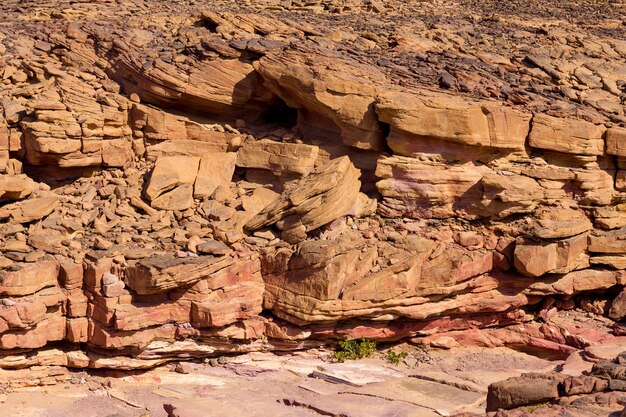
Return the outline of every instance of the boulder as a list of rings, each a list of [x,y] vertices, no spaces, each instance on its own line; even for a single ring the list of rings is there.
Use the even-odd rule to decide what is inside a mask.
[[[13,203],[0,207],[0,219],[5,219],[9,218],[14,221],[20,223],[30,223],[41,219],[47,216],[55,210],[59,203],[59,198],[55,196],[49,196],[47,197],[41,197],[33,198]]]
[[[585,268],[589,266],[589,258],[585,252],[587,248],[587,234],[552,242],[527,240],[522,238],[517,241],[514,252],[514,265],[517,270],[524,275],[534,277],[539,277],[547,273],[567,273],[577,269]]]
[[[146,186],[145,191],[146,197],[151,201],[182,184],[193,185],[197,176],[200,158],[194,157],[181,157],[165,157],[159,158],[156,162]]]
[[[626,227],[626,213],[613,207],[600,207],[594,210],[594,224],[598,227],[605,230],[618,229]]]
[[[265,283],[269,286],[285,289],[291,293],[306,297],[310,297],[322,300],[337,300],[345,289],[353,285],[367,274],[372,267],[374,260],[378,253],[376,248],[367,245],[363,239],[352,234],[331,240],[306,241],[299,244],[295,253],[283,248],[276,251],[268,251],[262,259],[262,269]]]
[[[613,299],[608,315],[610,318],[616,321],[622,321],[626,316],[626,289],[622,289],[622,291]]]
[[[533,377],[526,376],[510,378],[506,380],[497,382],[489,385],[487,397],[487,411],[495,411],[501,409],[509,409],[551,401],[559,398],[559,383],[558,379],[552,379],[547,376],[538,374]]]
[[[597,232],[589,235],[589,251],[594,253],[611,254],[626,254],[626,229],[618,229],[618,230],[606,232]]]
[[[563,395],[567,396],[571,396],[575,395],[588,394],[605,391],[609,388],[609,381],[592,376],[580,375],[582,376],[570,377],[566,379],[562,382]]]
[[[563,275],[547,276],[540,281],[530,284],[523,292],[529,295],[553,295],[557,294],[566,295],[572,295],[583,292],[605,290],[616,285],[623,285],[624,280],[619,272],[606,270],[583,269],[583,270],[574,271]]]
[[[230,257],[222,257],[204,256],[189,258],[177,258],[169,256],[154,256],[133,263],[126,269],[124,281],[128,287],[139,294],[153,294],[166,292],[180,287],[189,286],[232,264],[234,260]]]
[[[521,241],[515,245],[514,260],[514,266],[519,272],[527,276],[538,277],[545,274],[550,271],[556,269],[557,265],[557,246],[555,243],[541,244],[525,244]]]
[[[200,161],[198,157],[177,156],[175,157],[163,157],[158,159],[151,174],[144,192],[152,207],[164,210],[185,210],[193,205],[193,200],[194,184],[197,178]]]
[[[492,216],[502,218],[515,214],[529,213],[533,211],[542,203],[544,204],[558,201],[566,196],[565,192],[561,189],[547,189],[534,179],[523,175],[500,175],[492,172],[487,174],[482,178],[483,196],[480,206],[480,211],[483,216]]]
[[[210,197],[219,186],[225,186],[230,184],[235,168],[235,163],[238,156],[234,153],[207,153],[200,159],[198,171],[194,184],[193,198],[203,198]]]
[[[192,207],[194,203],[193,196],[193,186],[190,184],[181,184],[170,191],[163,193],[151,201],[151,206],[156,209],[163,210],[173,210],[182,211]]]
[[[213,255],[222,256],[227,254],[231,252],[227,245],[223,244],[224,243],[218,241],[212,240],[213,241],[202,242],[196,246],[196,250],[201,253]]]
[[[318,153],[319,147],[310,145],[290,143],[283,143],[264,139],[259,141],[247,142],[239,149],[237,156],[237,166],[245,168],[260,169],[267,170],[278,176],[293,175],[301,176],[308,175],[314,168]]]
[[[233,133],[216,130],[213,123],[200,117],[188,117],[179,113],[171,113],[155,107],[139,104],[134,104],[130,113],[130,125],[136,137],[142,137],[146,142],[148,160],[154,160],[161,156],[202,156],[207,152],[219,153],[227,151],[230,140],[238,136]]]
[[[588,231],[593,227],[590,221],[582,211],[565,208],[552,208],[538,211],[535,215],[536,223],[533,230],[533,234],[538,238],[547,239],[563,238],[581,234]]]
[[[626,157],[626,128],[614,126],[606,130],[606,153],[610,155],[614,155],[622,157]]]
[[[34,180],[23,174],[16,175],[0,174],[0,202],[19,200],[28,197],[34,190],[38,188],[38,184]]]
[[[353,166],[348,157],[344,156],[331,161],[317,168],[311,173],[285,190],[281,196],[246,223],[245,228],[249,230],[256,230],[263,227],[276,224],[279,229],[296,241],[306,239],[306,233],[325,225],[348,213],[358,198],[360,186],[360,171]]]
[[[18,264],[9,269],[0,272],[0,295],[7,296],[23,296],[33,294],[45,288],[57,286],[60,267],[59,263],[53,259],[48,259],[32,264]]]

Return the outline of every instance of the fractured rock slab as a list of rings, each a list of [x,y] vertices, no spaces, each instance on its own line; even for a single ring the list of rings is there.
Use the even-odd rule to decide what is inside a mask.
[[[331,161],[321,166],[286,190],[276,201],[269,205],[247,223],[245,227],[249,230],[255,230],[270,225],[276,224],[283,234],[289,236],[288,240],[298,241],[304,239],[307,232],[314,230],[346,214],[354,204],[358,196],[361,183],[358,179],[361,172],[353,166],[348,157],[344,156]]]

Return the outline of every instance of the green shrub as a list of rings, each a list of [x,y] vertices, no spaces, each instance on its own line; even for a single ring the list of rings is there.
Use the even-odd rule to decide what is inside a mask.
[[[334,354],[335,361],[342,362],[348,359],[355,360],[368,357],[376,351],[376,342],[367,340],[364,337],[359,340],[347,340],[338,342],[338,347]]]
[[[406,352],[396,352],[392,349],[391,349],[387,351],[387,360],[391,363],[395,365],[399,364],[401,360],[405,359],[408,355],[408,353]]]
[[[548,406],[548,403],[539,403],[534,405],[526,406],[525,408],[528,413],[533,413],[534,411],[545,407]]]

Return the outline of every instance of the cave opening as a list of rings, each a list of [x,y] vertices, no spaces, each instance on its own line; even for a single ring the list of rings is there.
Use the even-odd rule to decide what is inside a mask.
[[[263,121],[268,124],[273,124],[288,129],[292,129],[298,123],[298,109],[289,106],[285,101],[278,97],[274,97],[276,98],[269,104],[264,113],[263,117]]]
[[[393,155],[394,153],[390,146],[389,145],[388,139],[391,131],[391,127],[390,124],[383,122],[379,120],[378,122],[381,129],[383,141],[383,152],[389,155]]]
[[[213,33],[217,33],[218,23],[209,17],[207,17],[203,16],[202,18],[195,23],[195,26],[204,28],[208,30]]]

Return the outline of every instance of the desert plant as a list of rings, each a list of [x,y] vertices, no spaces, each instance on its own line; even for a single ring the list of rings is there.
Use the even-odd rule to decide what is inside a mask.
[[[406,352],[396,352],[395,350],[391,349],[387,351],[387,360],[394,365],[398,365],[399,364],[401,360],[405,359],[408,355],[408,353]]]
[[[368,357],[376,351],[376,342],[362,338],[358,340],[349,340],[339,341],[337,349],[334,354],[335,361],[342,362],[348,359],[355,360]]]
[[[550,404],[547,403],[537,403],[539,404],[530,405],[525,407],[525,408],[528,413],[532,413],[536,410],[546,407]]]

